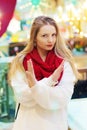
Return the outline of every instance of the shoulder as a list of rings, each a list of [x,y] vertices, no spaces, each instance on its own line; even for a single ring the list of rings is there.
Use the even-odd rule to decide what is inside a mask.
[[[69,62],[65,61],[64,64],[64,71],[63,75],[65,78],[66,79],[70,80],[71,79],[75,80],[75,75],[71,66]]]
[[[69,62],[67,61],[64,62],[64,67],[70,67],[71,69],[71,66]]]
[[[70,72],[71,71],[72,72],[73,71],[71,65],[68,61],[65,61],[64,64],[64,71],[66,71]]]
[[[18,79],[24,78],[25,73],[23,71],[17,70],[14,75],[13,77],[16,77]]]

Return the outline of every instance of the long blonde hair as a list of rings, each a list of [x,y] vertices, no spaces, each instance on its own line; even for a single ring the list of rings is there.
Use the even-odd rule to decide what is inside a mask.
[[[78,79],[78,72],[75,67],[74,62],[74,60],[71,52],[66,45],[65,41],[62,38],[60,34],[58,26],[54,19],[51,18],[46,16],[38,16],[34,21],[32,24],[31,30],[30,33],[30,37],[26,47],[25,46],[24,50],[17,54],[11,64],[8,76],[9,80],[11,80],[11,79],[15,73],[17,69],[18,70],[22,72],[24,72],[23,64],[22,64],[24,56],[28,53],[32,51],[35,45],[35,41],[37,34],[42,26],[49,24],[55,27],[57,35],[57,39],[55,45],[55,52],[58,56],[59,55],[69,62],[72,68],[74,73],[75,73],[75,74]]]

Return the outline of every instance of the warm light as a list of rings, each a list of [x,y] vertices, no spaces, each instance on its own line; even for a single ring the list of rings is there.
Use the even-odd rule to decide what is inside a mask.
[[[14,18],[13,18],[10,23],[7,29],[9,31],[13,33],[15,33],[20,30],[20,22]]]
[[[76,29],[76,32],[79,33],[79,29]]]
[[[70,22],[70,25],[73,25],[73,22]]]
[[[78,17],[77,19],[79,22],[80,18],[80,17]]]
[[[87,33],[85,33],[84,36],[87,37]]]
[[[84,15],[83,20],[86,20],[86,17]]]
[[[60,5],[57,9],[59,9],[57,10],[62,12],[63,10],[61,6]]]
[[[71,28],[76,29],[76,27],[74,26]]]
[[[84,33],[82,32],[80,32],[80,37],[83,37],[84,35]]]

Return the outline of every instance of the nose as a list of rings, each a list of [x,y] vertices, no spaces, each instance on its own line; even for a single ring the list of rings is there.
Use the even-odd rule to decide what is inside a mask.
[[[49,36],[48,38],[48,42],[52,42],[53,40],[52,36]]]

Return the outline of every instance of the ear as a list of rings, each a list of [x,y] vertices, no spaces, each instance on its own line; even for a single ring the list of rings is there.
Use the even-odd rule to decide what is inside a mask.
[[[15,9],[16,3],[17,0],[0,0],[0,38],[6,30],[11,19],[13,15]]]

